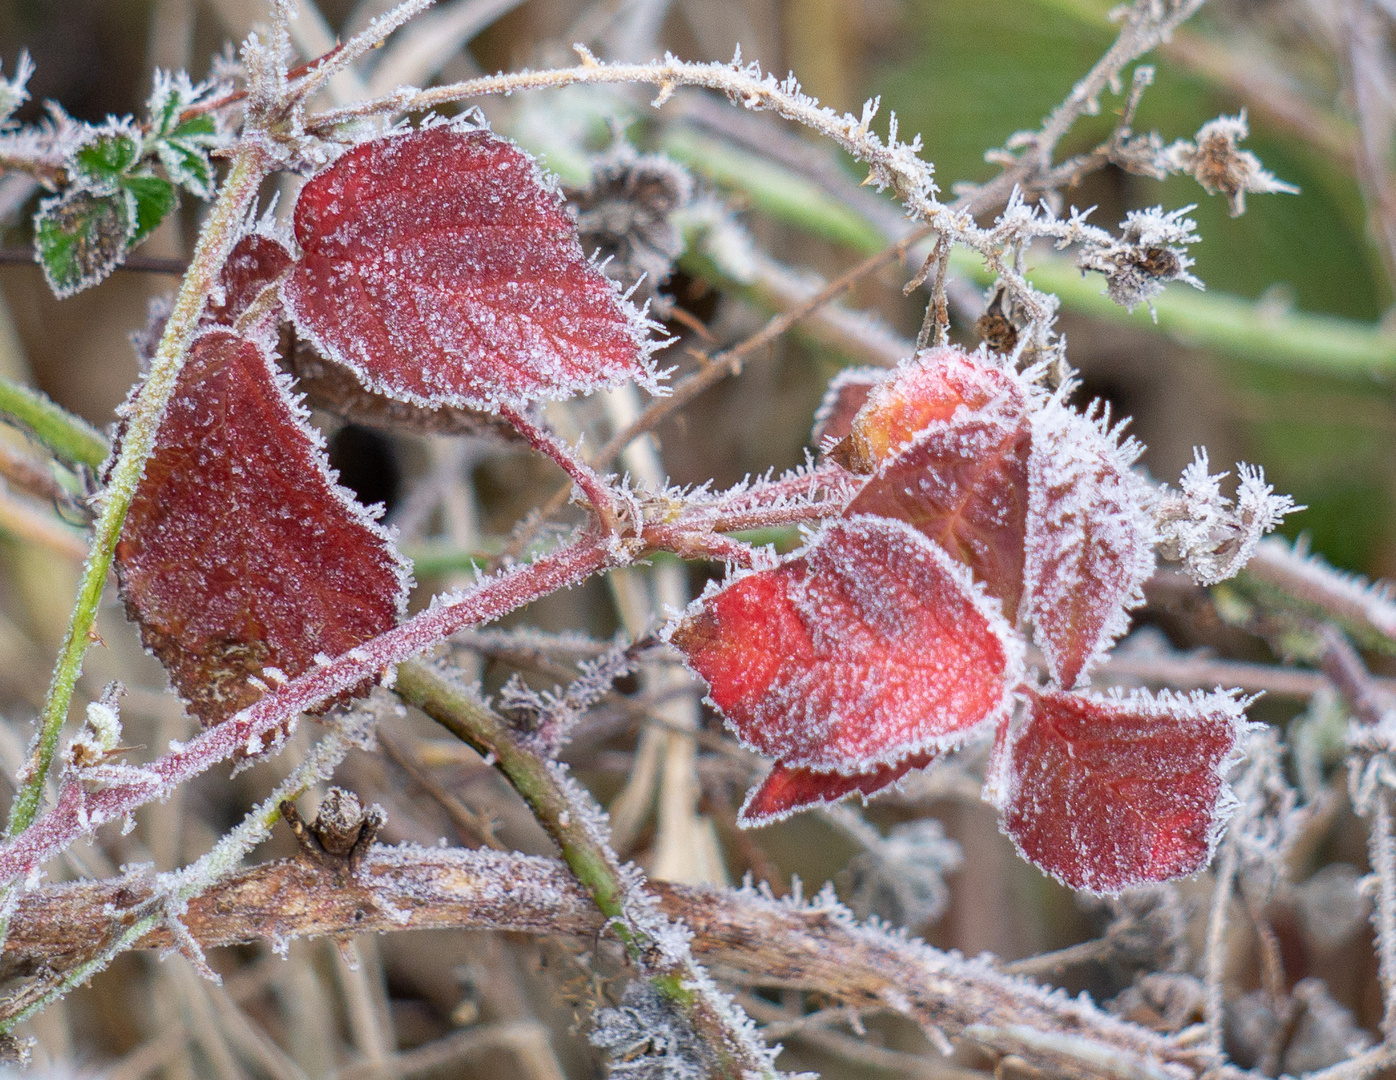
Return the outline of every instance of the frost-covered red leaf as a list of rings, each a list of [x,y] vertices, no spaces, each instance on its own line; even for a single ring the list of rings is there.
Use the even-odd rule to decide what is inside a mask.
[[[1033,415],[1026,541],[1026,596],[1036,636],[1054,679],[1063,688],[1075,687],[1128,625],[1127,610],[1143,601],[1142,586],[1154,570],[1154,527],[1146,509],[1144,482],[1129,469],[1141,449],[1130,439],[1121,444],[1116,433],[1106,432],[1102,422],[1054,402]]]
[[[738,823],[745,827],[766,825],[802,810],[833,804],[854,793],[859,793],[866,797],[898,781],[910,771],[927,767],[937,757],[935,751],[912,755],[895,765],[882,765],[868,772],[849,775],[833,772],[817,772],[809,769],[775,764],[761,784],[750,792],[738,816]]]
[[[1031,438],[1029,420],[987,410],[974,414],[960,414],[948,421],[934,421],[908,446],[883,462],[849,505],[848,511],[897,518],[914,526],[967,566],[992,594],[1000,599],[1009,622],[1016,623],[1024,576],[1024,541],[1028,502],[1028,464]]]
[[[335,655],[393,627],[405,601],[408,573],[385,531],[329,476],[323,449],[288,394],[285,379],[258,345],[221,328],[199,336],[191,349],[115,550],[117,570],[129,617],[139,623],[144,642],[163,662],[174,685],[205,725],[214,724],[257,699],[266,687],[309,670],[318,654]]]
[[[699,598],[673,630],[670,638],[710,686],[709,699],[747,746],[787,765],[854,775],[903,761],[908,755],[956,746],[972,727],[995,720],[1008,706],[1021,664],[1021,648],[994,601],[973,584],[967,571],[919,532],[900,522],[862,515],[827,524],[804,548],[774,569],[749,573]]]
[[[263,292],[289,270],[295,260],[291,252],[275,238],[259,233],[249,233],[237,241],[225,262],[220,278],[221,296],[211,299],[204,313],[204,322],[233,325]]]
[[[1017,377],[981,354],[969,354],[953,347],[939,347],[922,352],[902,365],[890,378],[873,388],[851,424],[849,466],[855,472],[868,473],[932,423],[951,419],[962,406],[973,412],[989,409],[1007,416],[1022,416],[1027,404],[1026,393]]]
[[[540,398],[563,398],[632,379],[653,382],[643,324],[609,279],[587,261],[561,199],[520,148],[489,132],[443,125],[372,140],[353,149],[303,187],[294,212],[294,230],[303,254],[282,292],[299,332],[326,357],[353,369],[370,389],[423,406],[456,405],[493,410],[502,404],[517,407]]]
[[[815,413],[811,444],[822,450],[826,444],[838,444],[847,449],[854,418],[866,402],[873,388],[889,376],[888,369],[869,367],[852,367],[843,369],[830,380],[821,404]]]
[[[1206,866],[1235,802],[1225,776],[1245,733],[1244,702],[1227,693],[1116,697],[1055,690],[1029,693],[1026,720],[1017,731],[1002,732],[991,766],[990,787],[1001,814],[1001,827],[1027,859],[1070,887],[1110,894],[1132,887],[1191,874]]]

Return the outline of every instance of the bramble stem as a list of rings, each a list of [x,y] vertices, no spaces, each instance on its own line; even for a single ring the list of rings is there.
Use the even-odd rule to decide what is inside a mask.
[[[240,148],[204,227],[150,369],[124,433],[121,452],[113,468],[68,629],[39,722],[39,735],[20,777],[20,789],[11,810],[6,836],[13,837],[33,823],[42,800],[44,785],[90,641],[101,597],[126,515],[150,453],[204,305],[236,237],[237,231],[265,173],[261,152],[250,146]]]
[[[614,493],[600,476],[561,440],[545,427],[530,420],[524,413],[508,407],[502,407],[499,415],[524,437],[532,447],[549,457],[569,476],[585,496],[603,529],[610,535],[622,532],[623,524]]]
[[[108,447],[105,438],[85,421],[63,409],[40,392],[20,385],[0,375],[0,412],[11,418],[43,445],[61,458],[96,469],[100,467],[107,457]]]
[[[570,787],[559,767],[523,744],[504,720],[463,689],[418,661],[398,665],[395,690],[403,700],[417,707],[496,764],[559,847],[563,858],[657,993],[683,1015],[714,1052],[714,1075],[734,1078],[775,1075],[769,1055],[750,1028],[744,1028],[735,1005],[713,985],[686,947],[679,953],[673,941],[658,942],[639,921],[643,911],[652,920],[667,920],[613,851],[596,817],[599,810],[580,789]]]

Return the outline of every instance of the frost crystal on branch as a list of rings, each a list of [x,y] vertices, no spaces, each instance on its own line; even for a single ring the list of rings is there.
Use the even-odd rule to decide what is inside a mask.
[[[1262,538],[1298,507],[1288,495],[1276,495],[1259,468],[1238,463],[1239,480],[1234,500],[1228,500],[1220,493],[1220,482],[1227,474],[1210,475],[1206,450],[1195,447],[1194,461],[1184,469],[1177,492],[1165,491],[1159,495],[1153,512],[1159,537],[1158,549],[1163,558],[1181,563],[1199,585],[1212,585],[1231,577],[1247,564]]]
[[[1170,281],[1180,280],[1200,289],[1203,283],[1187,271],[1194,261],[1187,255],[1187,246],[1198,241],[1193,221],[1184,217],[1195,207],[1190,206],[1165,213],[1161,207],[1140,211],[1130,211],[1122,224],[1120,238],[1104,243],[1084,243],[1077,259],[1081,269],[1101,272],[1107,280],[1107,290],[1112,300],[1131,311],[1140,303],[1150,304]]]

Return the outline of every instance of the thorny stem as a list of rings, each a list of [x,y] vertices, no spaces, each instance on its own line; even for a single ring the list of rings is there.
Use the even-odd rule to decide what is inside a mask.
[[[581,805],[562,782],[558,767],[522,744],[504,720],[468,693],[420,662],[410,661],[398,666],[395,689],[405,702],[413,704],[494,763],[528,804],[539,822],[558,845],[563,858],[656,991],[691,1023],[695,1031],[706,1039],[716,1055],[717,1075],[739,1080],[749,1076],[775,1076],[767,1056],[752,1046],[753,1034],[732,1024],[733,1004],[723,998],[685,948],[683,956],[675,956],[672,944],[665,947],[653,939],[636,920],[638,902],[647,900],[611,848],[591,821],[594,807]]]
[[[1350,768],[1362,771],[1370,764],[1378,766],[1375,789],[1372,793],[1370,809],[1359,805],[1355,807],[1359,812],[1370,812],[1371,823],[1368,841],[1369,858],[1377,883],[1377,898],[1372,918],[1376,932],[1379,973],[1384,1005],[1381,1026],[1385,1044],[1390,1045],[1396,1038],[1396,833],[1393,829],[1392,790],[1383,775],[1385,762],[1371,759],[1389,754],[1389,748],[1379,748],[1358,756]],[[1386,711],[1378,698],[1362,660],[1348,640],[1334,626],[1326,625],[1318,630],[1323,646],[1321,666],[1366,730],[1362,734],[1375,735],[1386,719]]]
[[[111,785],[89,793],[77,781],[63,784],[57,803],[27,830],[0,846],[0,886],[7,885],[106,823],[116,820],[246,748],[258,753],[264,741],[302,712],[318,708],[350,688],[357,686],[460,630],[492,620],[541,597],[575,585],[601,569],[628,561],[627,553],[612,553],[605,543],[588,536],[534,562],[484,580],[464,594],[442,601],[397,627],[314,668],[142,768],[150,783]]]
[[[351,747],[351,741],[339,732],[330,732],[273,792],[199,860],[182,870],[159,876],[153,896],[125,915],[128,925],[81,963],[54,981],[40,980],[0,1003],[0,1032],[9,1033],[14,1027],[106,968],[114,957],[134,947],[148,933],[165,923],[174,933],[175,947],[195,953],[189,959],[208,976],[217,978],[207,967],[198,944],[179,920],[190,901],[236,870],[250,850],[267,838],[280,815],[281,801],[296,799],[315,783],[329,777]]]
[[[585,496],[604,531],[611,535],[619,535],[623,530],[622,515],[613,491],[598,474],[560,439],[544,427],[533,422],[523,413],[508,407],[502,407],[499,414],[524,437],[532,447],[551,458],[572,480]]]
[[[250,144],[240,148],[200,236],[190,267],[180,288],[146,380],[127,424],[120,455],[112,468],[76,602],[39,722],[38,736],[20,778],[21,786],[11,810],[6,836],[12,838],[27,829],[38,813],[46,779],[88,646],[118,538],[177,379],[203,307],[265,173],[261,152]]]

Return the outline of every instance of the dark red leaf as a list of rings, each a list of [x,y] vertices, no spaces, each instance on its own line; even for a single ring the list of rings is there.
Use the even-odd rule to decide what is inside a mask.
[[[353,369],[370,389],[420,405],[455,405],[494,410],[503,404],[519,407],[538,398],[562,398],[632,379],[653,382],[642,322],[608,279],[586,260],[561,200],[524,152],[491,132],[444,125],[372,140],[351,150],[302,188],[293,218],[302,256],[282,292],[298,330],[326,357]]]
[[[830,381],[821,404],[815,414],[810,443],[822,450],[827,444],[844,444],[850,437],[854,418],[866,402],[872,389],[890,375],[886,368],[852,367],[843,369]]]
[[[285,379],[258,345],[219,328],[199,336],[191,348],[116,548],[117,571],[129,618],[139,622],[144,642],[164,663],[174,685],[206,726],[253,702],[267,686],[313,667],[317,654],[335,655],[395,626],[407,594],[407,566],[393,550],[389,537],[345,491],[330,480],[323,450],[287,393]]]
[[[286,247],[271,237],[256,232],[244,236],[234,245],[221,274],[222,299],[218,302],[210,301],[202,317],[205,323],[233,326],[266,288],[274,284],[292,265],[294,257]]]
[[[992,595],[1001,599],[1008,622],[1016,623],[1024,576],[1024,541],[1028,502],[1028,464],[1031,438],[1029,421],[986,410],[945,421],[933,421],[910,445],[883,462],[849,505],[848,514],[866,513],[907,521],[969,567]]]
[[[896,782],[912,770],[928,767],[937,755],[934,751],[912,755],[896,765],[884,765],[866,773],[847,775],[786,766],[777,762],[759,786],[750,792],[738,816],[738,824],[747,827],[766,825],[802,810],[833,804],[854,793],[860,793],[866,797]]]
[[[1235,801],[1224,778],[1247,728],[1242,701],[1227,693],[1114,697],[1062,691],[1028,692],[1028,715],[1019,730],[1002,732],[991,763],[990,788],[1001,813],[1001,826],[1025,858],[1070,887],[1108,894],[1197,872],[1208,863]]]
[[[1092,667],[1128,625],[1128,609],[1143,602],[1142,586],[1154,570],[1154,527],[1145,507],[1145,483],[1129,469],[1141,449],[1131,439],[1120,445],[1117,434],[1104,431],[1102,423],[1055,402],[1033,415],[1026,539],[1026,595],[1036,637],[1055,681],[1065,689],[1084,681]]]
[[[749,573],[698,599],[672,633],[671,640],[710,687],[709,699],[748,747],[787,765],[852,775],[903,761],[908,755],[957,746],[976,725],[993,722],[1008,707],[1021,663],[1021,647],[999,612],[999,605],[972,584],[968,572],[923,535],[901,522],[866,516],[828,523],[803,549],[774,569]]]
[[[851,425],[850,467],[854,472],[869,473],[933,422],[950,420],[963,405],[971,414],[988,408],[1007,417],[1021,417],[1027,405],[1026,393],[1017,376],[981,354],[968,354],[955,347],[941,347],[924,351],[902,365],[891,377],[874,388]]]

